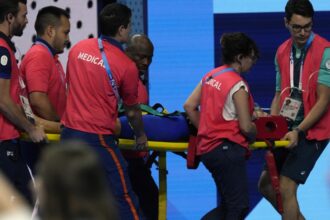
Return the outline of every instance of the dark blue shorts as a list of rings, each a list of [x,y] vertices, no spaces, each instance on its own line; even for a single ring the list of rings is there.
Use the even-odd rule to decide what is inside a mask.
[[[22,156],[25,162],[30,168],[34,176],[37,173],[36,166],[40,158],[42,152],[45,147],[46,149],[47,144],[42,143],[34,143],[30,141],[20,141]]]
[[[318,159],[327,145],[329,140],[320,141],[312,140],[307,140],[304,134],[300,134],[299,137],[298,145],[291,149],[283,148],[275,148],[273,151],[276,163],[277,168],[280,174],[280,175],[288,177],[293,180],[298,184],[304,184],[306,181]]]
[[[20,146],[18,140],[8,140],[4,141],[0,141],[0,169],[18,191],[28,200],[31,205],[33,205],[32,193],[29,189],[29,184],[31,177],[27,168],[26,164],[22,158]]]

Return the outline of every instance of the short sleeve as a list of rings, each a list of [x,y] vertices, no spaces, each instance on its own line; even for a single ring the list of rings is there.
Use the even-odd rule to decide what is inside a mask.
[[[0,78],[5,79],[10,79],[11,77],[11,70],[12,72],[11,62],[10,53],[8,49],[4,47],[0,47]]]
[[[24,57],[22,65],[22,71],[25,77],[28,90],[29,93],[34,92],[45,92],[45,94],[48,90],[50,75],[52,74],[54,62],[53,57],[49,56],[49,53],[39,51],[34,53],[29,56]]]
[[[234,85],[230,91],[227,97],[223,110],[222,115],[224,118],[224,119],[228,121],[237,119],[237,114],[235,106],[233,100],[233,96],[236,92],[242,88],[247,92],[249,92],[248,89],[248,88],[244,81],[240,81]]]
[[[320,70],[318,77],[318,83],[325,85],[328,87],[330,87],[330,48],[326,48],[323,54],[323,55],[321,63]]]

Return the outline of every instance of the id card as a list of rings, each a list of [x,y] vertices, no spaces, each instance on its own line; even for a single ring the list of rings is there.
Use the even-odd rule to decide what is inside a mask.
[[[20,94],[20,98],[22,105],[23,109],[27,118],[30,120],[34,121],[34,115],[30,106],[29,100],[25,97],[21,95]]]
[[[23,91],[26,87],[25,84],[22,78],[23,77],[19,77],[19,81],[20,87]]]
[[[290,119],[294,121],[295,121],[296,118],[299,110],[302,104],[302,102],[298,100],[287,97],[286,97],[284,101],[280,111],[280,115],[282,115],[282,116]]]

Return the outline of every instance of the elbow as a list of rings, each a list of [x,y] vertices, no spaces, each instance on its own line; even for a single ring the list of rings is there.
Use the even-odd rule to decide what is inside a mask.
[[[184,103],[183,107],[185,111],[185,112],[189,111],[189,107],[190,107],[188,103]]]
[[[197,107],[191,104],[186,102],[183,106],[184,109],[187,114],[188,114],[196,110],[197,108]]]
[[[189,118],[191,118],[193,114],[194,110],[194,108],[190,105],[186,103],[185,103],[183,107],[184,109],[184,110]]]

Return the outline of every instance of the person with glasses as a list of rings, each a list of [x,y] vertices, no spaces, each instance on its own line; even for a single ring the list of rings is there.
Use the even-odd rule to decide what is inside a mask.
[[[184,104],[184,108],[194,126],[198,129],[197,140],[198,138],[197,154],[214,179],[221,196],[221,205],[212,210],[202,217],[203,220],[209,219],[236,220],[244,219],[247,214],[249,209],[248,186],[246,166],[246,159],[249,154],[248,143],[254,141],[256,136],[256,126],[252,121],[254,103],[247,82],[242,78],[241,74],[247,72],[255,63],[259,54],[256,43],[243,33],[227,33],[222,36],[220,41],[222,53],[223,65],[214,69],[205,75]]]
[[[276,92],[271,107],[271,115],[277,115],[281,114],[289,120],[289,132],[282,138],[289,140],[289,144],[287,148],[283,149],[275,149],[274,152],[277,168],[280,175],[280,189],[283,208],[282,219],[287,220],[297,220],[305,219],[300,210],[297,198],[297,192],[299,185],[305,183],[316,162],[328,143],[330,136],[330,112],[329,108],[330,92],[330,43],[312,31],[314,10],[310,0],[289,0],[286,5],[284,22],[292,37],[279,46],[276,54],[275,63],[277,75],[276,80]],[[262,172],[259,182],[259,190],[268,201],[277,209],[278,207],[267,169]]]

